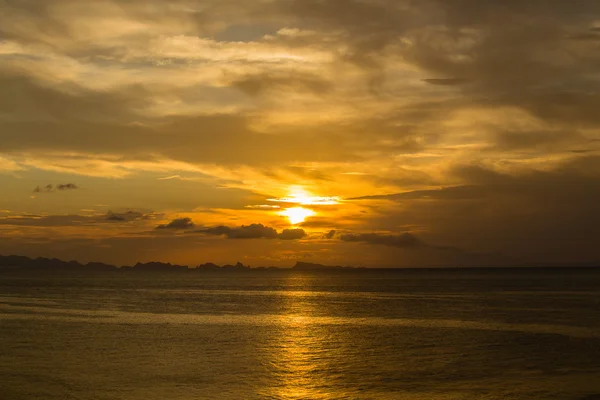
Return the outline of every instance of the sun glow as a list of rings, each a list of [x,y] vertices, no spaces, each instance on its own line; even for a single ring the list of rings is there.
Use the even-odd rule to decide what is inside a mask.
[[[296,204],[305,205],[334,205],[339,203],[339,198],[334,196],[327,197],[321,196],[315,196],[310,193],[301,187],[297,186],[290,187],[289,193],[287,197],[267,199],[270,201],[275,202],[292,203]]]
[[[307,218],[318,214],[311,208],[323,206],[339,204],[339,198],[331,196],[330,197],[316,196],[306,190],[301,186],[290,186],[287,197],[273,198],[267,200],[271,202],[284,203],[288,203],[290,207],[278,212],[279,215],[287,217],[292,225],[295,225],[304,222]],[[310,208],[301,207],[304,206],[314,206]]]
[[[289,208],[282,211],[279,214],[288,218],[291,224],[295,225],[304,222],[306,218],[315,215],[315,211],[302,207],[292,207],[294,208]]]

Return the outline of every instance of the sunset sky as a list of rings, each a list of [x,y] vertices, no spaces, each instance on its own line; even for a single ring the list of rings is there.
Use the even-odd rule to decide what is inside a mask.
[[[104,0],[0,0],[0,253],[129,264],[152,260],[194,265],[205,262],[289,266],[298,261],[361,266],[514,265],[589,263],[600,262],[600,1],[583,0],[367,0]]]

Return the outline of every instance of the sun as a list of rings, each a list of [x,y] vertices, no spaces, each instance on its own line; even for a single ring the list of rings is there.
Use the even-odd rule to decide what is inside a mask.
[[[287,217],[292,225],[295,225],[304,222],[306,218],[315,215],[315,211],[302,207],[292,207],[294,208],[289,208],[282,211],[279,214]]]
[[[271,202],[284,203],[288,203],[290,207],[278,212],[279,215],[287,217],[292,225],[295,225],[304,222],[307,218],[318,214],[312,208],[339,204],[340,200],[339,197],[333,196],[328,197],[322,196],[316,196],[300,186],[290,186],[288,192],[288,196],[284,197],[267,199]],[[311,208],[306,208],[302,206],[311,206]]]
[[[291,203],[301,205],[332,205],[339,204],[339,198],[335,196],[326,197],[322,196],[316,196],[312,194],[303,188],[299,186],[290,186],[289,193],[288,197],[276,198],[267,199],[272,202],[276,202]]]

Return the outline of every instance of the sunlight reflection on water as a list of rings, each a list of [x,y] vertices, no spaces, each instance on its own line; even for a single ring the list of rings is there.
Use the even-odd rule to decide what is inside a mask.
[[[600,320],[594,306],[598,293],[588,276],[579,283],[583,290],[566,287],[561,279],[543,283],[535,276],[528,285],[475,279],[445,281],[402,278],[387,279],[338,276],[332,277],[280,272],[274,275],[179,278],[162,281],[149,278],[63,281],[18,282],[0,292],[0,372],[5,379],[0,383],[0,393],[12,393],[12,398],[40,398],[56,400],[83,398],[142,400],[167,398],[171,400],[208,399],[349,399],[458,400],[543,399],[580,400],[589,394],[600,393],[598,340]],[[36,386],[23,383],[35,380]]]
[[[324,387],[326,377],[318,371],[324,368],[326,348],[324,348],[325,339],[322,327],[313,326],[309,323],[315,312],[315,305],[307,300],[308,296],[295,295],[287,297],[283,300],[284,313],[281,317],[281,324],[273,329],[267,353],[270,357],[269,365],[274,377],[275,384],[265,385],[266,389],[263,393],[266,397],[284,399],[313,398],[320,398],[327,393],[320,393],[320,388]],[[290,276],[289,286],[304,288],[298,294],[303,293],[309,288],[310,280],[304,276]]]

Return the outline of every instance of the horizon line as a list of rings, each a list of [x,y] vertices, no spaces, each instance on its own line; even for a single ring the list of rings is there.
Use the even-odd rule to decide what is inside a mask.
[[[267,266],[255,266],[245,265],[239,261],[235,264],[226,264],[220,265],[210,262],[204,262],[195,266],[175,264],[159,261],[137,262],[133,265],[118,265],[102,262],[92,261],[85,263],[75,260],[66,261],[55,257],[32,257],[21,255],[0,255],[0,268],[53,268],[50,264],[54,264],[54,269],[75,268],[86,268],[98,270],[108,270],[112,269],[121,270],[170,271],[199,270],[306,270],[314,271],[319,270],[425,270],[429,269],[442,270],[461,270],[470,269],[487,270],[510,269],[594,269],[600,267],[600,263],[567,263],[553,264],[531,263],[531,265],[507,265],[503,266],[467,265],[435,265],[421,266],[387,267],[378,266],[374,267],[331,265],[297,260],[293,267]],[[40,265],[23,265],[23,263],[37,263]],[[20,261],[13,265],[9,264],[13,262]]]

